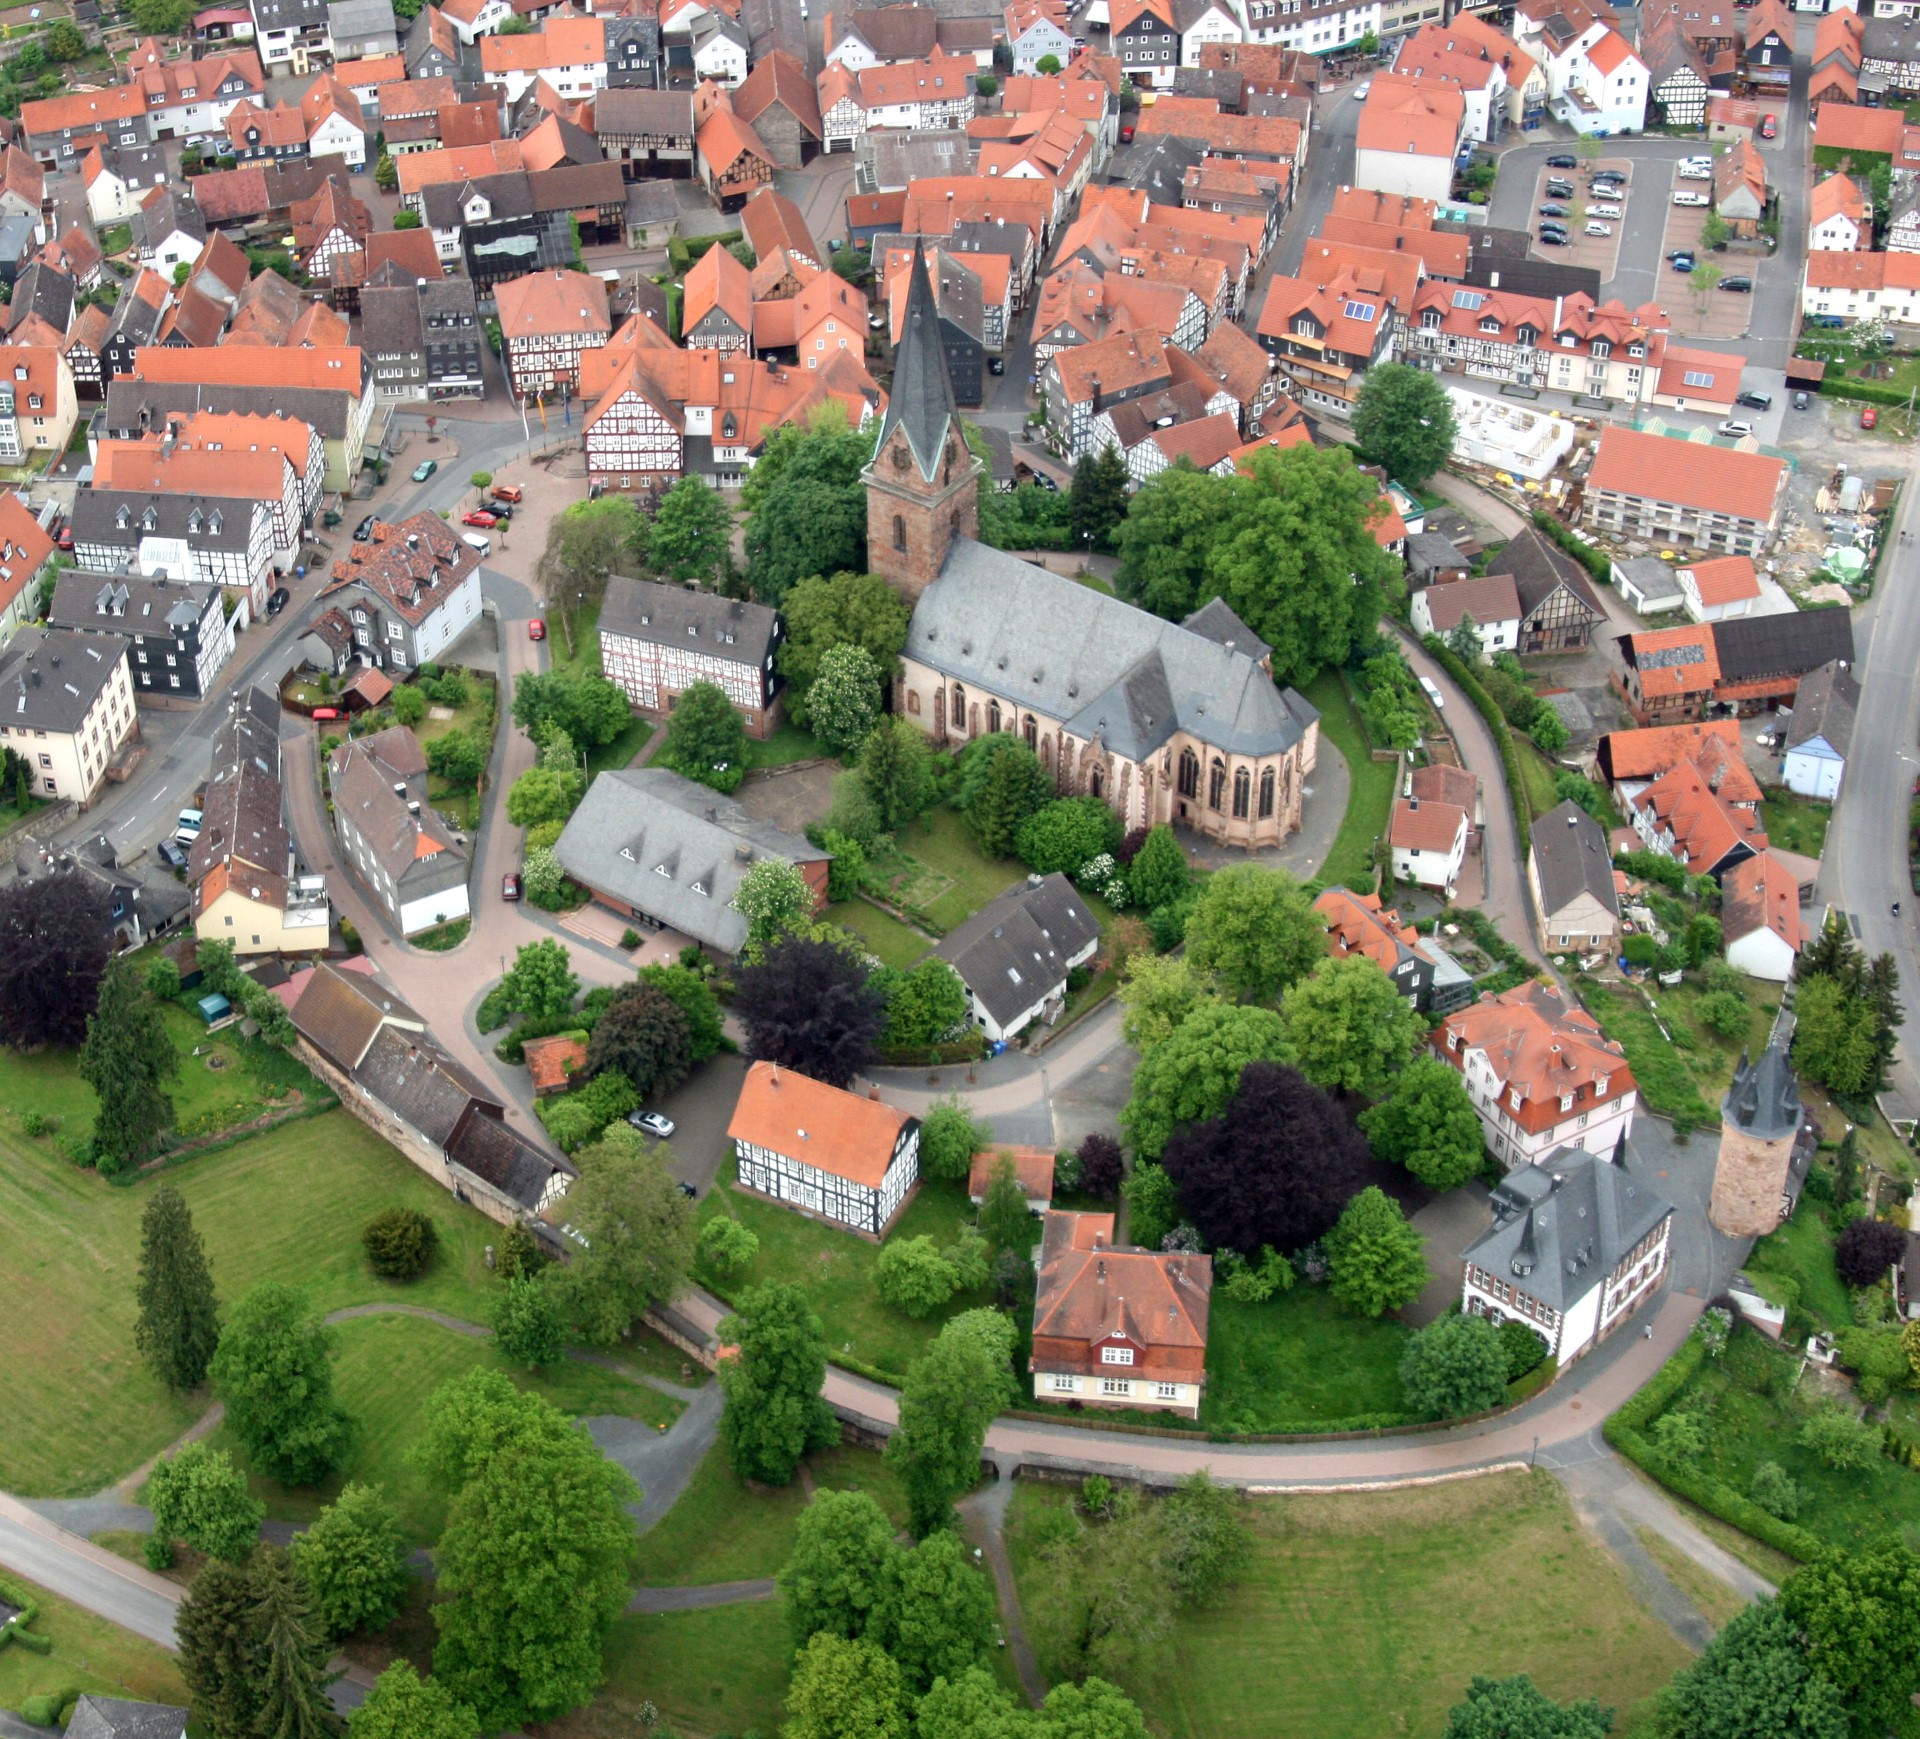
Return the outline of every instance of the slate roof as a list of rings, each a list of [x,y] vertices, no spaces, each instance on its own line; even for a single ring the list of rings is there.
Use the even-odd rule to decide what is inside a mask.
[[[169,632],[185,634],[201,621],[214,586],[132,574],[103,574],[75,568],[60,572],[47,619],[54,627],[109,629],[130,635]]]
[[[498,1116],[491,1115],[477,1106],[470,1106],[445,1145],[448,1158],[530,1211],[538,1206],[554,1177],[578,1175],[571,1165],[538,1149]]]
[[[1069,960],[1099,935],[1099,925],[1065,874],[1034,877],[1004,893],[938,943],[932,952],[949,963],[997,1023],[1003,1025],[1027,1010],[1066,979]]]
[[[438,816],[423,804],[418,815],[411,811],[408,798],[393,789],[408,776],[382,756],[377,739],[353,739],[335,751],[331,761],[332,791],[336,809],[350,818],[373,857],[396,885],[421,860],[442,859],[435,869],[446,876],[445,887],[465,878],[466,853],[450,838]]]
[[[1620,914],[1606,833],[1589,814],[1568,800],[1538,819],[1531,827],[1532,852],[1545,915],[1550,920],[1584,891],[1617,919]]]
[[[693,939],[733,955],[746,941],[747,922],[731,902],[752,862],[771,855],[798,864],[827,861],[831,854],[752,816],[737,802],[664,768],[644,767],[604,772],[595,779],[554,847],[562,866],[575,880],[624,900]]]
[[[201,830],[189,850],[189,879],[198,882],[214,866],[232,859],[275,875],[285,875],[291,858],[291,837],[283,816],[282,786],[276,773],[248,758],[227,769],[206,789]]]
[[[127,656],[125,644],[61,629],[29,626],[21,630],[0,654],[0,723],[68,735],[77,729]]]
[[[1585,575],[1573,560],[1550,543],[1537,529],[1528,527],[1509,542],[1493,560],[1493,566],[1514,579],[1523,615],[1531,615],[1557,588],[1564,585],[1597,621],[1605,615]]]
[[[1737,618],[1712,624],[1713,638],[1722,683],[1731,684],[1784,675],[1804,675],[1837,658],[1851,662],[1855,655],[1850,613],[1844,609],[1825,608],[1760,617]]]
[[[1229,651],[1237,651],[1260,662],[1270,656],[1271,650],[1223,600],[1216,596],[1186,618],[1181,626],[1214,642]]]
[[[1226,649],[1204,633],[1164,620],[971,539],[955,539],[942,570],[914,608],[905,654],[951,678],[1005,696],[1065,721],[1065,729],[1084,740],[1098,736],[1111,751],[1139,761],[1183,730],[1221,751],[1254,755],[1284,752],[1298,742],[1319,714],[1296,690],[1277,688],[1251,653]]]
[[[1784,1043],[1770,1043],[1756,1064],[1744,1052],[1720,1108],[1724,1122],[1759,1140],[1776,1140],[1798,1129],[1804,1116],[1794,1073]]]
[[[881,452],[895,428],[903,428],[925,481],[932,482],[958,411],[940,337],[940,323],[923,246],[916,242],[906,308],[897,342],[894,373],[887,411],[875,442],[874,453]]]
[[[145,537],[177,538],[199,548],[245,552],[249,547],[253,514],[259,506],[255,500],[238,497],[222,498],[190,494],[167,495],[147,490],[128,490],[94,487],[77,493],[72,522],[77,544],[98,543],[132,549]],[[122,506],[129,510],[126,525],[118,523]],[[155,521],[150,527],[143,522],[150,511]],[[198,515],[198,529],[189,524]]]
[[[1612,1160],[1577,1148],[1559,1147],[1536,1164],[1521,1164],[1493,1190],[1494,1225],[1463,1252],[1466,1262],[1517,1284],[1519,1289],[1553,1309],[1563,1311],[1604,1281],[1621,1260],[1674,1212],[1671,1205],[1650,1188],[1623,1135]]]
[[[690,139],[695,132],[692,94],[686,91],[609,88],[598,93],[594,100],[594,124],[597,135],[639,135],[684,136]]]
[[[614,575],[609,578],[599,619],[600,630],[660,645],[692,646],[712,656],[764,667],[779,639],[780,617],[773,608],[659,582]]]
[[[1790,750],[1821,738],[1842,759],[1847,755],[1860,697],[1859,683],[1847,661],[1833,659],[1801,677],[1787,731],[1786,747]]]
[[[189,1711],[177,1707],[87,1695],[80,1696],[66,1731],[69,1739],[183,1739]]]

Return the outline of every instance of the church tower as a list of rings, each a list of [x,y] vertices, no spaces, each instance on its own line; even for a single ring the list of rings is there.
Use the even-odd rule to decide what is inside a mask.
[[[1787,1037],[1777,1028],[1757,1064],[1743,1055],[1722,1105],[1722,1130],[1709,1207],[1711,1224],[1729,1236],[1762,1236],[1780,1225],[1794,1146],[1803,1121],[1802,1105],[1787,1054]]]
[[[940,572],[954,538],[977,535],[977,487],[982,464],[965,445],[941,338],[939,319],[923,248],[916,246],[889,402],[870,464],[863,474],[868,500],[868,567],[888,580],[912,604]]]

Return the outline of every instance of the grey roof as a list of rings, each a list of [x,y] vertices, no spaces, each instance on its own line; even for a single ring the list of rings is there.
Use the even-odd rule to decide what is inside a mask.
[[[1277,688],[1254,657],[968,538],[954,541],[941,573],[922,596],[911,617],[906,655],[948,676],[1064,721],[1067,731],[1084,740],[1099,737],[1111,752],[1141,761],[1181,730],[1222,751],[1256,755],[1283,752],[1298,742],[1319,714],[1297,691]]]
[[[914,179],[968,175],[971,171],[971,144],[963,133],[918,133],[896,130],[870,131],[861,149],[858,190],[865,193],[904,190]]]
[[[122,376],[108,384],[105,405],[105,431],[114,438],[137,439],[171,415],[201,411],[269,416],[281,413],[308,423],[327,440],[344,440],[349,426],[350,403],[357,395],[344,388],[296,388],[284,386],[234,386],[186,382],[150,382]],[[140,304],[138,298],[123,294],[119,307]]]
[[[1215,597],[1187,617],[1181,626],[1214,642],[1229,651],[1238,651],[1261,662],[1270,656],[1271,650],[1222,599]]]
[[[774,608],[660,582],[615,575],[608,579],[599,619],[600,629],[651,643],[693,648],[709,656],[764,667],[779,637],[780,619]]]
[[[1469,566],[1467,559],[1449,539],[1439,532],[1422,531],[1409,533],[1406,542],[1406,557],[1409,569],[1418,576],[1454,568],[1465,568]]]
[[[924,480],[933,481],[949,436],[957,420],[957,410],[940,336],[939,320],[923,246],[916,244],[887,412],[874,446],[875,454],[883,449],[895,428],[903,428]]]
[[[406,1032],[391,1026],[382,1027],[351,1074],[354,1080],[436,1146],[444,1147],[471,1101],[478,1099],[497,1104],[475,1080],[449,1059],[437,1054],[422,1034]]]
[[[433,812],[423,805],[417,815],[409,807],[410,797],[393,789],[408,778],[407,766],[390,749],[385,756],[377,738],[353,739],[335,751],[330,763],[335,810],[345,814],[366,841],[368,849],[397,886],[423,861],[419,841],[423,838],[439,849],[427,854],[432,867],[414,876],[408,887],[426,892],[438,891],[427,884],[441,877],[448,888],[466,881],[467,856]],[[405,727],[394,727],[382,737],[397,733],[412,737]]]
[[[217,586],[134,574],[108,574],[71,568],[59,574],[47,620],[55,627],[117,631],[130,635],[187,634],[197,626],[218,594]]]
[[[1489,563],[1488,573],[1510,575],[1515,582],[1523,615],[1531,615],[1553,591],[1564,585],[1598,621],[1605,613],[1593,593],[1586,576],[1571,558],[1551,544],[1536,528],[1528,527],[1511,540]]]
[[[277,778],[280,771],[280,704],[274,691],[257,685],[238,691],[229,704],[229,715],[213,734],[210,766],[214,777],[246,761]]]
[[[129,221],[135,246],[152,250],[177,231],[204,243],[208,234],[205,218],[189,192],[164,185],[147,195]]]
[[[1184,199],[1184,179],[1187,171],[1198,166],[1206,154],[1206,145],[1200,139],[1161,133],[1135,146],[1127,161],[1126,172],[1128,187],[1147,193],[1155,203],[1181,204]]]
[[[916,60],[929,56],[937,40],[939,15],[930,8],[908,3],[902,3],[851,10],[845,21],[860,35],[881,61]]]
[[[1859,684],[1848,662],[1837,659],[1826,662],[1800,679],[1788,727],[1786,747],[1792,749],[1819,738],[1841,758],[1847,755],[1860,697]]]
[[[336,39],[366,39],[384,35],[394,37],[397,43],[397,20],[391,0],[329,0],[326,9],[328,33]]]
[[[938,246],[934,252],[933,271],[937,273],[936,303],[941,318],[978,343],[984,342],[984,300],[982,282],[977,271],[957,256]]]
[[[163,495],[144,491],[94,488],[77,492],[72,523],[77,544],[98,543],[132,548],[146,535],[180,539],[199,549],[248,550],[254,513],[265,508],[254,500],[193,495]]]
[[[476,192],[487,200],[492,210],[487,223],[532,215],[534,208],[530,175],[524,171],[508,171],[461,180],[436,183],[422,189],[422,206],[427,226],[436,229],[460,229],[464,226],[463,207]]]
[[[421,289],[409,275],[404,282],[370,285],[361,291],[361,344],[377,356],[405,355],[416,356],[424,355],[425,332]],[[393,262],[385,262],[378,272],[401,271]]]
[[[1604,829],[1585,811],[1569,799],[1532,823],[1531,834],[1532,849],[1545,917],[1550,918],[1583,892],[1589,894],[1617,919],[1619,914],[1613,867]]]
[[[261,31],[317,27],[325,22],[327,11],[327,0],[251,0],[257,25]]]
[[[26,627],[0,653],[0,723],[63,734],[74,732],[128,656],[124,643],[56,628]]]
[[[1633,557],[1614,557],[1614,565],[1636,590],[1650,598],[1680,598],[1682,594],[1674,565],[1651,555]]]
[[[1099,925],[1065,874],[1033,876],[1002,894],[937,944],[932,953],[948,961],[997,1023],[1003,1024],[1027,1010],[1066,980],[1069,960],[1099,935]]]
[[[597,134],[633,135],[692,136],[694,132],[692,92],[633,88],[611,88],[598,92],[594,101],[594,123]]]
[[[1491,1193],[1495,1224],[1465,1249],[1464,1260],[1502,1278],[1511,1278],[1522,1292],[1561,1312],[1604,1282],[1625,1255],[1673,1212],[1672,1206],[1650,1188],[1623,1137],[1612,1159],[1571,1147],[1556,1148],[1537,1164],[1515,1167]]]
[[[1920,60],[1920,30],[1916,30],[1914,20],[1908,17],[1872,16],[1863,18],[1862,56],[1866,60],[1884,60],[1902,64]]]
[[[538,1207],[554,1176],[576,1176],[573,1166],[536,1148],[502,1119],[475,1105],[462,1118],[445,1146],[449,1160],[479,1177],[528,1210]]]
[[[646,767],[600,773],[554,846],[561,865],[573,879],[616,897],[699,942],[733,955],[746,943],[747,922],[731,903],[746,872],[759,858],[776,857],[795,863],[824,862],[832,855],[749,814],[738,802],[664,768]]]
[[[158,145],[125,145],[104,144],[100,146],[104,170],[131,186],[149,188],[164,185],[170,174],[165,153]]]
[[[723,37],[744,48],[749,47],[749,37],[744,26],[724,13],[708,12],[696,21],[691,31],[691,41],[695,54],[715,37]]]
[[[1796,1131],[1803,1121],[1803,1109],[1784,1041],[1772,1041],[1755,1064],[1744,1051],[1721,1106],[1723,1121],[1759,1140],[1775,1140]]]
[[[627,194],[628,222],[635,225],[646,225],[677,220],[679,213],[679,201],[675,183],[659,179],[635,182],[629,186]],[[598,101],[604,101],[606,93],[602,93]]]
[[[16,278],[7,311],[9,329],[31,314],[40,314],[58,333],[65,334],[71,324],[74,310],[75,292],[73,279],[63,270],[37,260],[25,268]]]
[[[1722,684],[1789,675],[1804,675],[1833,660],[1854,661],[1855,651],[1849,610],[1829,607],[1762,617],[1736,618],[1711,625]]]
[[[189,1710],[170,1706],[87,1695],[80,1696],[67,1729],[68,1739],[183,1739]]]

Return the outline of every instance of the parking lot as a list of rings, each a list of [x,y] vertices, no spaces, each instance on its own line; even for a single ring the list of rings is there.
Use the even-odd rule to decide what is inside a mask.
[[[1681,179],[1676,167],[1667,197],[1667,216],[1660,248],[1659,269],[1662,281],[1657,297],[1668,311],[1675,336],[1728,340],[1747,334],[1754,305],[1754,295],[1718,287],[1703,295],[1692,288],[1689,279],[1671,269],[1668,256],[1682,249],[1690,249],[1699,263],[1711,262],[1724,277],[1745,277],[1756,286],[1767,263],[1763,255],[1732,247],[1713,255],[1698,244],[1709,213],[1708,208],[1671,204],[1675,192],[1706,192],[1711,182]]]
[[[1535,180],[1529,229],[1535,238],[1531,250],[1540,259],[1597,270],[1603,284],[1614,277],[1632,189],[1634,169],[1632,162],[1625,157],[1608,157],[1572,169],[1541,167]],[[1558,204],[1567,214],[1560,220],[1568,234],[1566,246],[1543,245],[1539,236],[1543,220],[1539,208]],[[1593,176],[1617,172],[1627,182],[1627,194],[1615,200],[1596,199],[1588,189]],[[1596,204],[1620,206],[1621,218],[1595,217],[1590,208]],[[1605,236],[1588,236],[1584,228],[1589,221],[1605,222],[1611,233]],[[1572,196],[1553,197],[1546,190],[1555,180],[1574,188]]]

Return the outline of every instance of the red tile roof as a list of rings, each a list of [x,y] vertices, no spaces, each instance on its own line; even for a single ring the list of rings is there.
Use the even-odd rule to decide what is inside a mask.
[[[1762,851],[1730,869],[1722,879],[1722,925],[1728,944],[1765,928],[1780,936],[1797,953],[1804,946],[1809,933],[1802,916],[1796,877],[1769,851]]]
[[[876,1190],[883,1180],[910,1114],[882,1102],[839,1089],[761,1060],[749,1068],[727,1132],[728,1138],[755,1145]]]
[[[1701,624],[1648,633],[1637,633],[1623,637],[1631,648],[1641,694],[1650,699],[1708,692],[1718,684],[1720,674],[1715,643],[1710,626]]]
[[[1615,423],[1604,426],[1588,482],[1589,491],[1602,490],[1765,522],[1771,521],[1786,468],[1784,460],[1631,430]]]
[[[1467,812],[1455,805],[1400,798],[1393,805],[1389,830],[1390,845],[1397,848],[1450,854],[1462,840],[1469,824]]]
[[[1717,867],[1743,842],[1757,849],[1768,842],[1755,812],[1735,805],[1713,789],[1700,768],[1690,761],[1682,761],[1634,797],[1633,808],[1653,822],[1656,832],[1671,831],[1675,851],[1690,875],[1708,874]]]
[[[1680,571],[1683,577],[1690,573],[1704,607],[1717,607],[1759,597],[1761,592],[1756,569],[1752,559],[1742,554],[1695,562]]]
[[[1112,1372],[1100,1359],[1100,1343],[1129,1344],[1135,1352],[1127,1373],[1136,1379],[1203,1382],[1212,1277],[1211,1258],[1200,1255],[1150,1252],[1112,1245],[1113,1215],[1049,1213],[1045,1216],[1034,1313],[1032,1366],[1048,1371]]]
[[[1638,1089],[1620,1045],[1607,1039],[1590,1015],[1568,1002],[1556,986],[1532,981],[1448,1016],[1435,1034],[1437,1052],[1456,1069],[1464,1069],[1467,1051],[1482,1050],[1500,1086],[1499,1112],[1535,1135],[1617,1102]],[[1510,1096],[1517,1089],[1522,1103],[1515,1110]],[[1562,1097],[1574,1100],[1570,1110],[1561,1110]]]

